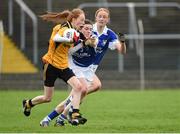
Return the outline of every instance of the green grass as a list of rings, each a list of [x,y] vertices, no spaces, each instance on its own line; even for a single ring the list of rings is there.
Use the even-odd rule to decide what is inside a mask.
[[[137,91],[101,91],[94,94],[89,95],[85,100],[81,106],[81,111],[85,117],[87,117],[88,121],[85,125],[77,126],[79,127],[72,126],[68,124],[64,127],[54,127],[54,121],[52,121],[50,127],[45,128],[41,128],[39,125],[40,120],[51,111],[52,111],[55,106],[68,95],[68,91],[63,91],[57,90],[55,91],[53,99],[51,103],[39,105],[33,108],[32,113],[30,117],[25,117],[22,112],[22,99],[27,98],[31,98],[42,93],[42,91],[12,91],[0,91],[0,133],[7,132],[44,133],[42,132],[49,133],[62,133],[70,133],[74,132],[79,133],[115,133],[125,132],[129,133],[133,132],[166,133],[171,133],[173,132],[180,133],[180,90],[159,90]]]

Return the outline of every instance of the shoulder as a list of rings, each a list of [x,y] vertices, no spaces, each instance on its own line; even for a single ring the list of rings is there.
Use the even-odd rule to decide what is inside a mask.
[[[57,31],[61,28],[61,24],[59,24],[53,27],[53,31]]]
[[[112,30],[108,28],[107,32],[108,36],[109,36],[113,39],[117,39],[117,34]]]
[[[72,26],[70,22],[67,21],[61,25],[62,29],[63,27],[72,28]]]
[[[60,30],[58,31],[69,33],[70,31],[70,33],[75,31],[75,29],[73,29],[71,23],[67,21],[68,22],[66,22],[62,24],[61,25]]]
[[[108,28],[107,29],[107,33],[111,35],[116,35],[116,34],[112,29]]]

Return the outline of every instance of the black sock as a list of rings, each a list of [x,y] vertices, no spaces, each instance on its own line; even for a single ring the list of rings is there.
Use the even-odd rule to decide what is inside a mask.
[[[73,113],[79,113],[79,109],[73,109]]]
[[[35,106],[33,105],[35,104],[32,104],[31,98],[28,102],[31,107]]]

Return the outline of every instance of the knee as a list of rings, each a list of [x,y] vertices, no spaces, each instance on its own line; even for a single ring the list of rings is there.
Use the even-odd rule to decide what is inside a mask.
[[[101,89],[102,87],[102,86],[101,82],[99,82],[95,84],[94,87],[94,91],[97,91]]]
[[[78,85],[77,83],[76,89],[83,94],[86,94],[88,89],[87,90],[87,86],[80,83]]]
[[[83,86],[81,90],[82,94],[85,95],[86,95],[88,91],[88,87],[87,86]]]
[[[50,97],[44,97],[44,100],[42,100],[46,103],[47,103],[51,102],[52,98]]]
[[[83,87],[82,87],[81,83],[77,83],[75,89],[77,91],[81,91]]]

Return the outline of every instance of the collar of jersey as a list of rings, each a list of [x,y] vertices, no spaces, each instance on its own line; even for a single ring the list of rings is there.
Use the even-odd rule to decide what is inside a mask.
[[[73,28],[72,24],[68,21],[65,23],[67,23],[69,28]]]
[[[108,26],[105,26],[103,31],[100,35],[97,29],[97,24],[96,22],[93,26],[93,31],[97,32],[98,36],[101,36],[103,34],[107,35],[108,28],[106,27]]]

